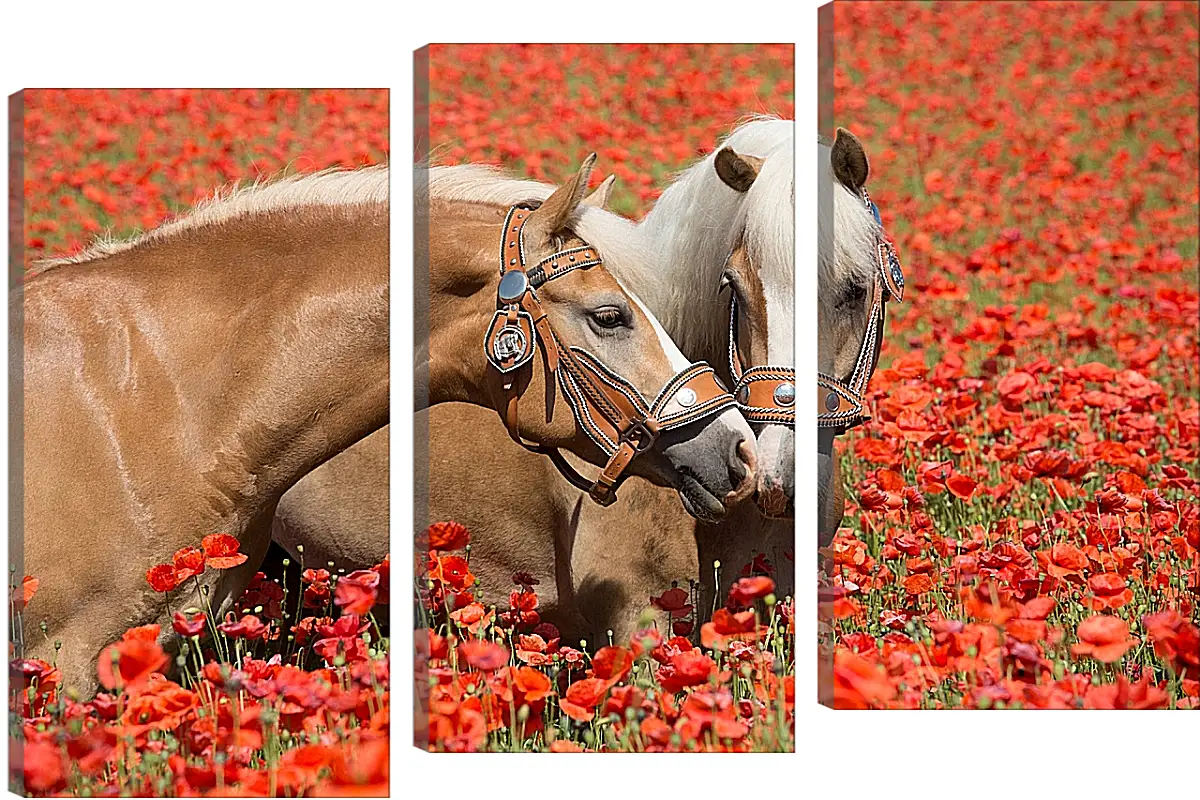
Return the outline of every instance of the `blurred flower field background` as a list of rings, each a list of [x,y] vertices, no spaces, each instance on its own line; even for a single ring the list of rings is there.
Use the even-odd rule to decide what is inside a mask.
[[[158,225],[233,182],[244,183],[285,173],[307,173],[331,167],[349,168],[387,162],[389,133],[388,92],[384,90],[45,90],[24,90],[25,265],[37,259],[76,252],[101,234],[121,238]]]
[[[859,136],[871,160],[870,190],[899,249],[909,286],[902,304],[891,304],[879,370],[869,388],[875,420],[839,441],[844,479],[850,487],[846,522],[828,553],[830,578],[822,588],[823,645],[838,706],[881,708],[1196,708],[1200,675],[1197,462],[1200,452],[1197,256],[1198,151],[1197,10],[1195,3],[839,3],[835,7],[835,120]]]
[[[557,184],[570,177],[591,151],[599,156],[591,181],[593,187],[610,174],[617,174],[611,209],[624,215],[640,219],[677,173],[708,152],[741,121],[753,113],[793,117],[794,67],[792,45],[435,45],[430,47],[430,156],[434,164],[486,163],[500,166],[518,176]]]
[[[626,641],[568,642],[538,616],[538,585],[529,575],[516,574],[508,597],[482,597],[470,567],[470,532],[451,521],[439,521],[428,530],[430,550],[420,556],[416,673],[428,678],[428,701],[416,722],[418,740],[433,751],[673,752],[702,750],[779,752],[795,749],[794,606],[790,598],[775,597],[773,579],[732,568],[725,604],[709,618],[699,614],[687,589],[674,587],[652,601],[672,616],[672,631],[646,627]],[[791,45],[438,45],[430,48],[430,156],[433,164],[489,163],[516,175],[557,184],[572,174],[590,151],[599,155],[591,186],[615,173],[611,209],[634,219],[643,216],[676,174],[713,149],[739,123],[755,113],[793,118],[793,49]]]
[[[173,629],[178,655],[159,647],[159,625],[132,628],[96,661],[102,690],[93,698],[78,697],[53,663],[17,657],[10,644],[10,728],[12,761],[11,788],[33,795],[92,796],[384,796],[388,794],[389,645],[377,602],[387,602],[388,559],[366,571],[330,574],[323,564],[285,563],[282,574],[257,574],[227,619],[217,618],[212,608],[174,609]],[[26,268],[39,258],[75,253],[99,236],[125,237],[157,225],[234,182],[385,162],[388,154],[388,92],[384,90],[26,90],[24,94],[24,239]],[[159,593],[185,587],[208,569],[226,569],[246,560],[232,536],[213,534],[151,569],[145,579]],[[11,575],[10,606],[14,613],[38,602],[39,576]],[[25,637],[46,634],[25,627]]]

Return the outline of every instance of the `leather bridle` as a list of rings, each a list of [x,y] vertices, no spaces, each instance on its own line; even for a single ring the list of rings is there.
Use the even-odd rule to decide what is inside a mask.
[[[819,448],[824,453],[832,444],[832,438],[872,419],[866,408],[865,393],[869,382],[875,371],[882,342],[886,303],[890,300],[903,301],[904,277],[894,245],[883,233],[881,226],[877,235],[876,252],[878,269],[874,276],[865,333],[854,368],[848,380],[844,382],[823,373],[817,373]],[[877,224],[881,224],[880,213],[864,188],[860,195],[873,214]]]
[[[737,345],[738,338],[737,291],[731,289],[729,336],[729,364],[731,377],[735,383],[734,394],[739,409],[748,422],[755,423],[795,426],[795,367],[773,366],[753,366],[743,369]]]
[[[636,387],[583,348],[564,346],[539,301],[535,291],[547,282],[579,269],[586,269],[604,263],[595,248],[585,245],[556,252],[527,269],[523,233],[534,207],[531,203],[512,206],[506,215],[501,242],[501,274],[495,314],[484,339],[485,355],[501,381],[505,402],[501,414],[514,441],[528,449],[548,455],[564,477],[602,506],[612,505],[625,470],[636,455],[651,448],[661,433],[688,425],[736,406],[734,399],[718,381],[712,368],[701,361],[690,365],[669,380],[651,403],[647,403]],[[554,375],[557,386],[571,408],[578,425],[609,459],[596,481],[587,480],[569,465],[558,449],[524,442],[519,431],[520,376],[531,368],[538,341],[542,345],[547,376]]]

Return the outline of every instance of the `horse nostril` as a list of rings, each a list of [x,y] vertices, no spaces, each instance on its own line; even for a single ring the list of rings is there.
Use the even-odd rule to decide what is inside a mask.
[[[757,483],[757,457],[753,440],[742,439],[735,447],[729,465],[730,485],[736,487],[727,494],[724,500],[725,506],[732,506],[748,498],[755,490]]]

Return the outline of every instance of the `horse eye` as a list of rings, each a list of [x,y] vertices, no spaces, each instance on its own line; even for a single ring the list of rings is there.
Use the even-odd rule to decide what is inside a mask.
[[[606,307],[594,310],[591,314],[593,320],[599,325],[604,328],[612,329],[621,327],[625,321],[623,313],[619,309],[612,307]]]

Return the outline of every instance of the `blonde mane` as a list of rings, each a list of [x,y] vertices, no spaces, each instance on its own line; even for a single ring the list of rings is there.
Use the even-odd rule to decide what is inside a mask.
[[[344,207],[367,205],[387,205],[389,201],[389,170],[386,164],[350,170],[334,168],[314,173],[260,179],[249,185],[234,184],[201,201],[192,209],[150,230],[125,239],[100,238],[78,254],[38,261],[29,272],[33,274],[61,265],[85,263],[129,250],[146,243],[160,241],[192,229],[219,224],[235,218],[267,214],[313,206]]]
[[[722,143],[742,154],[766,159],[759,177],[747,193],[740,193],[722,183],[713,164],[718,148],[680,173],[641,222],[636,224],[617,215],[592,208],[581,209],[575,231],[600,250],[612,272],[647,304],[681,349],[690,356],[720,363],[726,348],[728,298],[718,295],[719,277],[733,248],[743,236],[760,271],[765,290],[780,298],[782,317],[790,321],[794,280],[794,121],[758,115],[742,123]],[[526,200],[544,200],[555,190],[552,185],[514,178],[484,164],[428,168],[426,189],[429,197],[452,201],[510,204]]]
[[[647,268],[653,255],[643,246],[635,223],[614,213],[590,206],[580,206],[570,222],[575,233],[597,249],[603,258],[607,269],[631,292],[641,298],[648,297]],[[428,167],[426,189],[429,198],[452,202],[475,202],[506,206],[526,201],[545,201],[558,187],[536,181],[515,178],[494,167],[476,164]],[[416,185],[421,186],[424,181],[418,180]]]
[[[729,254],[743,237],[760,271],[765,290],[786,297],[785,305],[791,308],[794,282],[794,121],[758,115],[739,125],[712,153],[684,170],[661,195],[639,228],[658,258],[657,291],[649,292],[656,314],[686,353],[695,358],[722,359],[727,343],[727,297],[718,297],[719,280]],[[714,158],[723,145],[732,147],[737,153],[765,159],[762,170],[749,191],[743,194],[725,185],[715,171]]]

